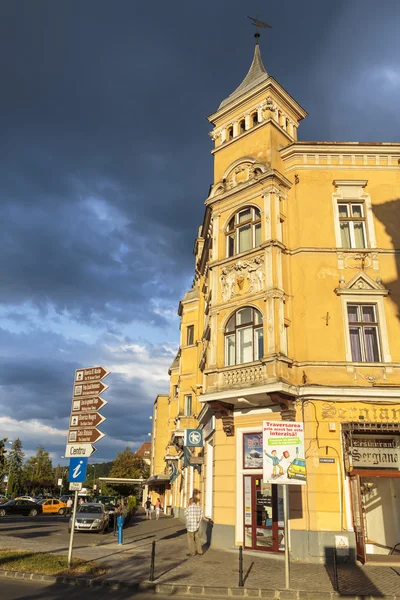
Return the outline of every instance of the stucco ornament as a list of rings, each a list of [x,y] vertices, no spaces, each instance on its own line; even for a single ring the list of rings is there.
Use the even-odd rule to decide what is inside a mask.
[[[253,259],[244,261],[239,260],[238,262],[222,269],[220,279],[222,300],[227,301],[237,295],[244,293],[255,293],[261,291],[264,287],[265,278],[264,271],[264,257],[258,256]]]

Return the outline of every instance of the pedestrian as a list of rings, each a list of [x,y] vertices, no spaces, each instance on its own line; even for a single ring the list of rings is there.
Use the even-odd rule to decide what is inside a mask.
[[[152,519],[152,515],[155,509],[155,507],[153,503],[151,501],[150,512],[150,519]]]
[[[195,497],[191,497],[189,500],[189,506],[185,511],[188,545],[189,551],[187,556],[193,556],[196,554],[203,555],[202,546],[199,529],[203,516],[201,507],[197,505]]]
[[[161,505],[161,503],[160,498],[158,498],[155,505],[156,515],[156,520],[159,520]]]
[[[73,503],[72,498],[73,497],[69,497],[66,504],[66,516],[67,516],[71,515]]]
[[[147,499],[145,503],[145,507],[146,519],[150,519],[151,517],[151,502],[150,497],[147,497]]]

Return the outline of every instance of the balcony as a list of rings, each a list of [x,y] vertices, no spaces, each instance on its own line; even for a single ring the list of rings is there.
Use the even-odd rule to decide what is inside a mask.
[[[218,392],[233,389],[237,389],[253,387],[266,384],[271,381],[271,377],[268,373],[268,366],[258,361],[255,363],[247,363],[244,365],[238,365],[231,367],[225,367],[212,372],[207,373],[207,392]]]

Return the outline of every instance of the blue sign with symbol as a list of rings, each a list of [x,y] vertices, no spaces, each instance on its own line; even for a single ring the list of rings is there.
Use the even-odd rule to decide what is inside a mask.
[[[186,430],[185,431],[185,436],[184,445],[188,447],[202,447],[203,445],[203,431],[199,429],[188,429]]]
[[[88,458],[81,458],[75,457],[77,458],[71,458],[69,467],[68,480],[70,482],[84,482],[86,478],[86,473]]]

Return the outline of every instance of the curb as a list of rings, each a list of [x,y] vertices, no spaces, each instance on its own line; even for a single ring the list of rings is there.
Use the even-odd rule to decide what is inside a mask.
[[[338,600],[342,598],[349,600],[376,600],[376,596],[370,595],[343,595],[333,592],[325,592],[290,590],[278,590],[255,588],[223,587],[217,587],[182,584],[158,583],[145,581],[133,583],[110,579],[95,579],[83,577],[77,577],[42,575],[34,573],[0,570],[0,578],[37,581],[55,584],[101,588],[107,588],[115,590],[125,589],[138,592],[150,591],[157,594],[180,596],[193,596],[207,598],[211,597],[216,598],[220,597],[239,598],[260,598],[270,600]],[[400,600],[400,596],[386,595],[379,596],[379,600]]]

